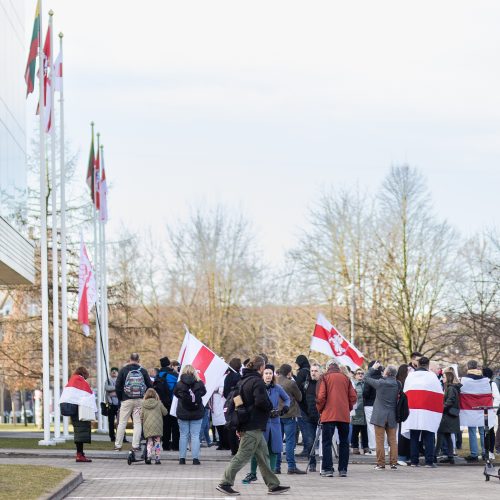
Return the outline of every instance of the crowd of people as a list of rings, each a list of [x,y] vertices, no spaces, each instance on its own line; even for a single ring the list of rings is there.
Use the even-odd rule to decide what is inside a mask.
[[[138,353],[133,353],[122,369],[113,368],[105,386],[110,439],[118,451],[122,449],[127,422],[131,417],[133,422],[132,450],[139,451],[141,435],[146,439],[146,463],[161,464],[161,449],[179,451],[179,465],[185,465],[189,446],[193,465],[200,465],[200,447],[217,445],[217,450],[230,450],[233,457],[216,489],[227,495],[239,495],[233,488],[236,474],[248,464],[250,468],[241,481],[248,484],[257,480],[257,465],[270,494],[280,494],[289,488],[280,484],[278,477],[282,472],[282,459],[286,460],[287,474],[305,474],[306,470],[297,466],[296,456],[307,458],[308,472],[317,472],[317,455],[321,458],[320,476],[331,478],[334,474],[333,452],[338,453],[338,476],[347,477],[349,455],[375,455],[375,470],[396,469],[402,466],[436,468],[438,463],[454,464],[457,451],[462,445],[461,411],[474,416],[473,425],[467,425],[470,451],[467,461],[494,459],[494,452],[500,453],[500,434],[491,423],[486,434],[481,412],[470,405],[470,394],[460,392],[474,383],[489,394],[494,407],[500,405],[500,375],[472,360],[468,361],[466,371],[459,380],[455,367],[431,367],[429,359],[415,351],[409,364],[383,366],[376,360],[369,363],[367,372],[360,367],[354,371],[331,358],[324,367],[300,354],[295,361],[295,372],[291,364],[283,364],[277,368],[262,354],[251,359],[231,358],[227,373],[206,404],[202,404],[207,388],[192,365],[184,365],[180,374],[180,364],[165,357],[160,359],[160,368],[151,373],[141,366]],[[90,424],[72,415],[78,462],[90,461],[83,452],[83,444],[90,442]],[[401,418],[399,404],[404,395],[409,402],[406,418]],[[88,371],[80,367],[73,376],[86,382]],[[302,436],[302,450],[298,453],[299,436]]]

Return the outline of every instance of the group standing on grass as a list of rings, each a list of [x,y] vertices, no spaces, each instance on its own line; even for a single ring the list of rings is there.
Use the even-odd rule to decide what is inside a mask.
[[[490,418],[488,434],[485,434],[483,412],[470,405],[474,401],[497,407],[500,403],[500,376],[487,367],[480,368],[475,360],[467,362],[467,373],[459,380],[455,369],[430,370],[430,360],[415,351],[408,365],[382,367],[379,361],[369,362],[367,374],[360,366],[354,372],[332,360],[327,361],[325,373],[319,363],[312,363],[303,355],[297,356],[295,376],[291,365],[283,363],[277,371],[264,354],[244,361],[234,357],[229,364],[231,368],[205,406],[203,400],[207,390],[193,365],[184,365],[179,376],[179,363],[163,356],[153,381],[142,366],[137,353],[132,353],[129,362],[121,369],[113,368],[105,385],[110,437],[115,443],[115,450],[121,450],[128,420],[132,416],[133,426],[132,450],[139,451],[141,435],[146,439],[145,462],[161,464],[161,450],[179,450],[179,464],[184,466],[189,443],[193,465],[200,465],[200,449],[203,438],[209,447],[218,435],[219,449],[231,450],[232,458],[217,488],[222,493],[233,496],[240,494],[233,488],[237,473],[249,462],[251,468],[241,482],[248,484],[256,481],[258,467],[270,494],[278,494],[288,490],[279,480],[284,442],[287,474],[305,474],[297,467],[296,456],[309,457],[308,472],[316,472],[315,437],[321,435],[321,477],[331,477],[335,474],[331,444],[338,444],[338,475],[347,478],[350,447],[353,454],[376,454],[375,470],[385,470],[388,450],[389,469],[396,470],[401,466],[419,467],[422,454],[425,468],[436,468],[438,463],[454,464],[457,449],[462,445],[461,428],[468,427],[470,454],[465,458],[470,463],[480,459],[477,435],[479,431],[482,459],[494,459],[494,451],[500,454],[500,432],[495,433],[495,423],[500,423],[500,418]],[[70,379],[61,396],[61,408],[72,418],[78,462],[90,462],[82,447],[91,440],[91,421],[95,416],[95,398],[87,381],[89,374],[86,368],[79,367]],[[296,455],[298,429],[302,435],[303,451]],[[407,402],[405,416],[401,417],[401,401]],[[208,433],[212,417],[212,440]],[[118,428],[115,436],[115,416]]]

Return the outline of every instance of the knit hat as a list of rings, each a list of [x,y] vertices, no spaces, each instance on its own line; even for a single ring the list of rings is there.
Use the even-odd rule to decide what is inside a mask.
[[[275,366],[273,364],[269,364],[269,363],[265,365],[265,369],[273,370],[272,371],[274,374],[275,370]]]
[[[169,358],[165,356],[165,357],[160,358],[160,364],[162,368],[165,368],[170,366],[170,362]]]

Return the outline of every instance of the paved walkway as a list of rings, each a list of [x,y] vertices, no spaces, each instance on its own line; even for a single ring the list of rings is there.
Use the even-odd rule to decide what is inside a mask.
[[[492,480],[487,483],[482,475],[482,467],[441,467],[437,469],[413,468],[406,467],[396,470],[375,471],[368,463],[349,466],[349,478],[321,478],[318,473],[301,476],[289,476],[283,473],[280,477],[283,483],[292,487],[291,491],[282,497],[292,499],[314,498],[318,500],[338,497],[355,500],[394,499],[407,500],[427,498],[478,499],[500,499],[500,480]],[[224,498],[215,489],[227,461],[202,460],[202,466],[189,465],[179,466],[175,460],[164,460],[161,465],[148,465],[138,463],[128,466],[125,460],[109,460],[97,458],[90,464],[78,464],[68,458],[21,458],[0,456],[0,463],[45,464],[64,467],[83,472],[84,482],[66,498],[76,500],[87,498],[100,499],[152,499],[207,500]],[[241,479],[246,472],[246,468],[237,477],[236,489],[240,491],[243,499],[264,498],[267,490],[261,479],[252,485],[241,485]]]

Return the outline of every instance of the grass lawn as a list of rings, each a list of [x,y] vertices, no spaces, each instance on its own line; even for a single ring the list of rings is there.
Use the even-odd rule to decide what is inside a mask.
[[[38,444],[39,438],[8,438],[0,437],[0,449],[5,448],[30,449],[35,449],[40,448]],[[114,443],[107,441],[94,441],[90,444],[85,444],[85,450],[96,450],[113,451],[114,447]],[[66,449],[75,450],[75,445],[72,439],[71,439],[63,443],[59,443],[54,446],[43,446],[42,449]],[[132,444],[128,443],[124,443],[122,450],[128,450]]]
[[[71,473],[71,471],[66,469],[46,466],[20,465],[0,465],[0,499],[22,499],[24,500],[35,499],[47,493]]]

